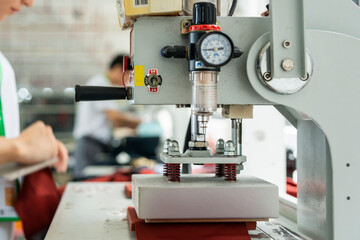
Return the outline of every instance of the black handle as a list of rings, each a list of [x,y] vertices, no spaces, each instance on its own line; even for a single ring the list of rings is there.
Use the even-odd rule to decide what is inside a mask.
[[[111,87],[89,86],[82,86],[76,85],[75,88],[75,100],[76,102],[85,101],[95,101],[108,100],[112,100],[127,99],[127,92],[126,88],[116,87]]]
[[[161,55],[166,58],[173,58],[171,57],[178,58],[186,58],[186,47],[184,46],[166,46],[161,49]]]

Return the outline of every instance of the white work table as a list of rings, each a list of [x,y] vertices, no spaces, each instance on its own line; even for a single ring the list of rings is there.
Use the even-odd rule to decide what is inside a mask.
[[[131,199],[127,199],[124,192],[124,187],[126,183],[108,183],[84,182],[82,183],[69,183],[67,186],[53,220],[46,236],[45,240],[76,240],[120,240],[129,240],[136,239],[135,233],[129,230],[127,218],[127,206],[133,206]]]
[[[124,192],[124,188],[126,183],[122,182],[107,183],[85,182],[79,183],[69,183],[67,186],[53,220],[46,236],[45,240],[132,240],[136,240],[135,233],[130,231],[127,219],[127,206],[133,206],[131,199],[127,199]],[[258,222],[257,229],[253,231],[249,231],[250,239],[255,240],[281,239],[292,240],[303,240],[308,238],[300,236],[288,230],[296,230],[284,222],[280,218],[275,221],[265,222]],[[283,228],[284,224],[288,228]]]

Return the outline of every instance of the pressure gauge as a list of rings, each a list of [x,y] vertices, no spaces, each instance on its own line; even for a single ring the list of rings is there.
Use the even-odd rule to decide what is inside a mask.
[[[223,33],[218,31],[214,31],[206,34],[200,38],[196,48],[198,56],[199,56],[206,66],[215,67],[220,67],[226,64],[230,61],[233,56],[234,50],[234,46],[232,40],[227,35]]]

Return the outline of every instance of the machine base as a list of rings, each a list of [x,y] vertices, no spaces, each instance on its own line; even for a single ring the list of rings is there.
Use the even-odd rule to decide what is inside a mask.
[[[279,211],[279,203],[278,190],[277,186],[260,179],[250,176],[238,176],[237,182],[224,182],[222,178],[217,178],[212,175],[205,174],[197,175],[182,175],[181,182],[168,182],[166,177],[159,175],[132,175],[133,196],[133,200],[137,214],[140,219],[153,220],[167,219],[165,220],[176,219],[239,219],[245,221],[257,219],[265,219],[278,217]]]

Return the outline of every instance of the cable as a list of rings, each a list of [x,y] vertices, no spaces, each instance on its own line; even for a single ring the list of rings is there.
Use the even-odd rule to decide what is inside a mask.
[[[234,13],[237,5],[237,0],[233,0],[231,7],[229,11],[228,16],[233,16]]]

